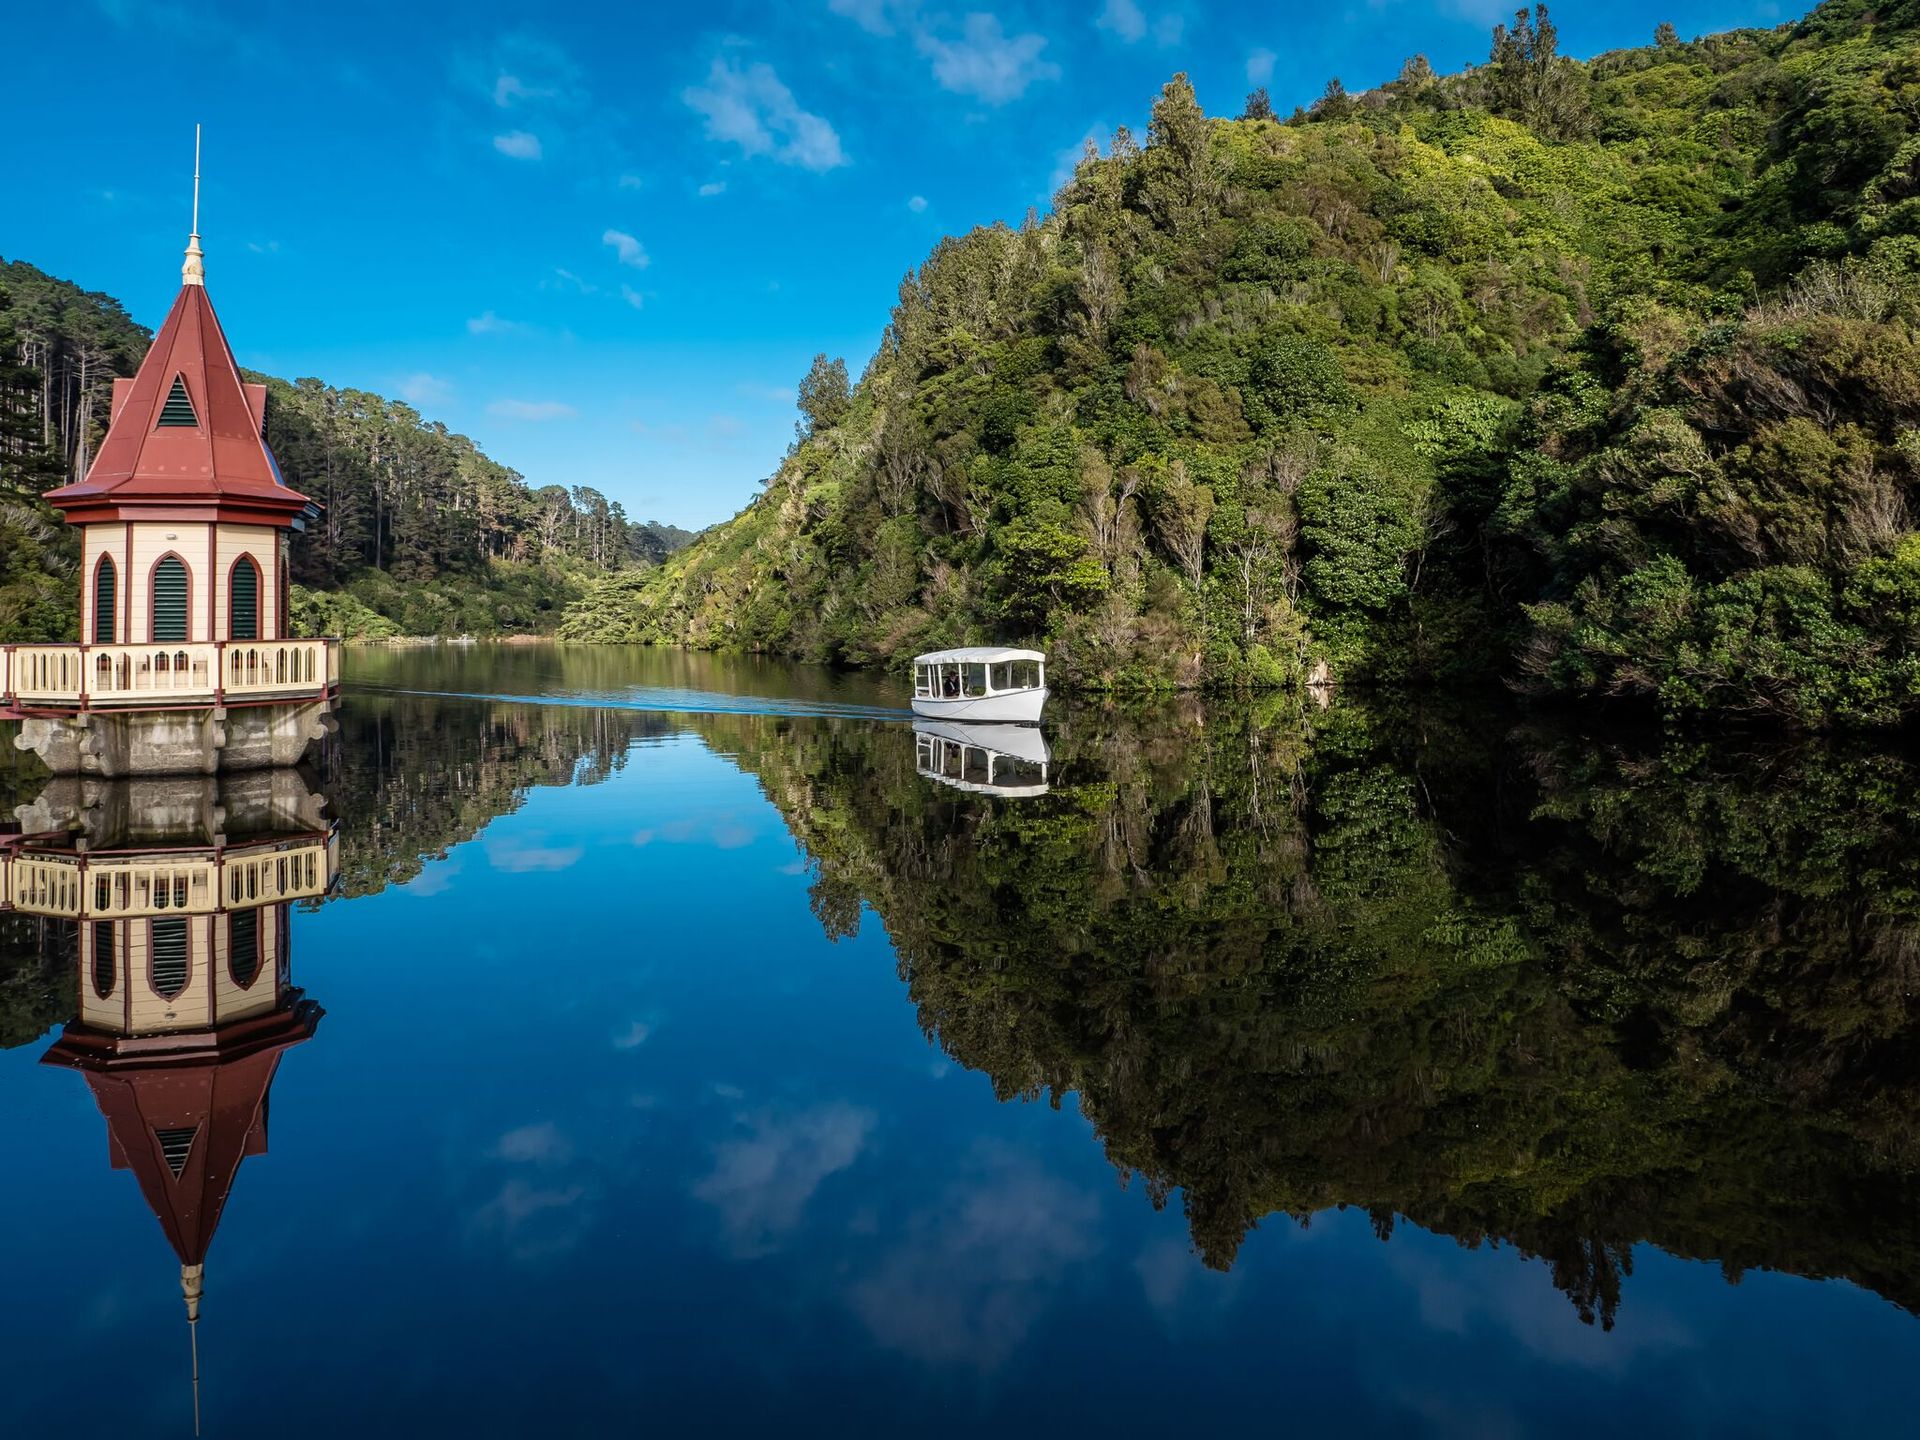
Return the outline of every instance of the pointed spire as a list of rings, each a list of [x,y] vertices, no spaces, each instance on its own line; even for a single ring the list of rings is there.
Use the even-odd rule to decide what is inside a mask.
[[[182,274],[182,285],[204,286],[205,280],[203,257],[198,229],[198,215],[200,172],[201,127],[196,123],[195,159],[192,227],[183,265]]]
[[[190,1337],[192,1370],[191,1375],[194,1417],[194,1435],[199,1436],[201,1432],[200,1397],[200,1370],[197,1339],[197,1324],[199,1316],[199,1304],[202,1292],[203,1264],[183,1265],[181,1269],[181,1286],[186,1305]]]

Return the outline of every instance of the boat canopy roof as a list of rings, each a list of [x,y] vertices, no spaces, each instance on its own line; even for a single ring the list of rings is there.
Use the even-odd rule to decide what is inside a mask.
[[[1045,654],[1036,650],[988,646],[972,646],[926,653],[915,657],[914,664],[965,663],[998,663],[1018,660],[1044,662]]]

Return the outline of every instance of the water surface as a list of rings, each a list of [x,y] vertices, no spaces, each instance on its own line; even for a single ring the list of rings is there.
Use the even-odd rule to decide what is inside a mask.
[[[1920,1354],[1919,769],[1887,749],[1578,732],[1499,713],[1345,703],[1303,716],[1278,703],[1059,708],[1048,794],[1008,801],[922,777],[898,686],[883,679],[659,651],[533,646],[352,653],[338,752],[302,779],[337,823],[336,891],[285,916],[293,985],[326,1012],[272,1075],[269,1142],[242,1161],[207,1251],[199,1339],[204,1434],[1072,1433],[1285,1428],[1306,1433],[1787,1434],[1906,1427]],[[58,934],[16,915],[0,938],[0,1106],[13,1132],[0,1216],[16,1240],[1,1342],[9,1434],[191,1434],[191,1369],[176,1253],[82,1075],[38,1062],[75,1011],[82,978]],[[9,806],[35,800],[40,778],[0,770]]]

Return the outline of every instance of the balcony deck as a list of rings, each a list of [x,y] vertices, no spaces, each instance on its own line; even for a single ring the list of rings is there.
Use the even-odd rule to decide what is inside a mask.
[[[65,714],[94,709],[130,710],[205,705],[249,705],[323,698],[335,692],[339,684],[341,640],[328,638],[176,643],[16,645],[0,646],[0,714]]]
[[[0,849],[0,908],[52,918],[110,920],[174,914],[199,915],[234,911],[324,895],[338,872],[337,834],[325,832],[251,845],[217,848],[200,847],[174,852],[113,852],[89,854],[53,849]]]

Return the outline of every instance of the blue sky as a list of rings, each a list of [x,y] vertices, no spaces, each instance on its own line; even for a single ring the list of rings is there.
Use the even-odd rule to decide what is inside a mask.
[[[188,217],[193,123],[206,125],[202,218],[210,290],[243,364],[404,397],[538,483],[593,484],[640,517],[700,527],[735,512],[777,464],[791,433],[793,385],[816,350],[845,355],[857,375],[876,344],[900,279],[942,235],[1043,207],[1090,133],[1103,141],[1122,122],[1142,133],[1153,95],[1171,73],[1188,70],[1208,111],[1235,114],[1252,84],[1265,82],[1280,110],[1312,99],[1336,73],[1354,91],[1382,82],[1416,51],[1446,71],[1485,56],[1489,26],[1513,7],[1479,0],[1227,5],[1182,1],[849,0],[601,6],[217,3],[213,0],[101,0],[25,7],[8,21],[19,54],[88,75],[86,84],[19,110],[0,220],[0,253],[119,297],[141,322],[156,325],[175,291]],[[1688,35],[1793,17],[1800,7],[1732,0],[1704,4],[1582,1],[1553,7],[1567,54],[1644,43],[1662,18]]]

